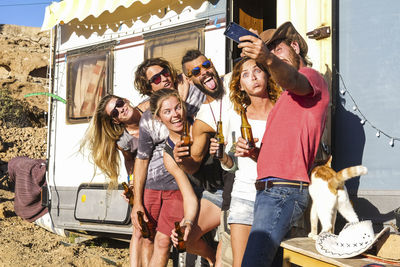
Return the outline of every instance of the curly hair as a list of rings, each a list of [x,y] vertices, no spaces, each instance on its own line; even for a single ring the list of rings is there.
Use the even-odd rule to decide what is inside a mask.
[[[148,80],[146,73],[149,67],[154,66],[159,66],[163,68],[168,69],[171,75],[172,82],[177,89],[177,81],[178,83],[177,74],[177,70],[173,67],[171,63],[164,59],[160,57],[157,58],[152,58],[144,60],[138,67],[135,73],[134,85],[141,95],[146,96],[151,96],[152,92],[152,88],[151,84]]]
[[[119,174],[120,159],[118,151],[117,152],[116,142],[123,133],[125,127],[121,124],[117,124],[113,122],[111,117],[106,113],[105,109],[109,101],[114,98],[120,98],[117,96],[109,94],[102,98],[98,104],[95,112],[86,131],[85,135],[80,145],[80,151],[82,152],[86,146],[89,149],[90,153],[89,157],[98,168],[108,177],[110,178],[112,183],[117,182]]]
[[[242,69],[244,63],[252,58],[244,57],[240,61],[236,63],[232,72],[231,80],[230,85],[230,99],[234,105],[234,109],[238,114],[243,107],[244,106],[248,107],[251,103],[250,98],[246,92],[240,89],[240,80]],[[269,74],[268,76],[267,87],[268,95],[269,99],[274,103],[275,103],[281,94],[282,90],[276,83]],[[268,73],[268,71],[260,64],[256,62],[257,66],[264,72]]]

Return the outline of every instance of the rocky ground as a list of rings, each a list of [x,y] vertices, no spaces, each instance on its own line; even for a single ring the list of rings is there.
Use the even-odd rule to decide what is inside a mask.
[[[7,162],[17,156],[25,156],[37,159],[46,159],[46,120],[47,104],[45,96],[23,97],[29,93],[47,91],[47,72],[49,53],[49,38],[48,33],[42,33],[36,28],[22,27],[10,25],[0,25],[0,182],[0,266],[128,266],[128,243],[107,239],[91,239],[78,243],[73,239],[56,235],[22,219],[15,214],[13,204],[14,194],[7,181]]]

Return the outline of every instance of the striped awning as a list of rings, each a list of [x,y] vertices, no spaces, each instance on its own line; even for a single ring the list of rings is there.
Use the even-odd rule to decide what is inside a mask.
[[[201,4],[205,0],[64,0],[59,2],[54,2],[50,5],[46,7],[45,15],[41,30],[48,30],[58,24],[69,23],[73,21],[80,22],[101,23],[115,22],[117,16],[120,20],[130,19],[141,14],[147,15],[151,12],[160,13],[160,10],[180,8],[184,6],[191,5],[191,6]]]

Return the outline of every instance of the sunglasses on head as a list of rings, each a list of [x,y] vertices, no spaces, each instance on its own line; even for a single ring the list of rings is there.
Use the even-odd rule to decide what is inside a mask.
[[[120,108],[124,106],[125,102],[125,100],[121,98],[118,98],[116,101],[115,105],[113,109],[110,113],[111,118],[118,118],[118,117],[120,113],[117,109],[118,108]]]
[[[151,83],[153,83],[157,85],[161,82],[162,78],[161,80],[161,75],[165,77],[170,77],[170,73],[168,69],[164,68],[160,71],[160,72],[152,76],[149,81]]]
[[[197,77],[201,72],[201,68],[208,69],[211,67],[212,67],[212,63],[210,59],[209,59],[205,61],[200,65],[195,67],[192,70],[188,71],[188,75],[189,77],[193,76]]]

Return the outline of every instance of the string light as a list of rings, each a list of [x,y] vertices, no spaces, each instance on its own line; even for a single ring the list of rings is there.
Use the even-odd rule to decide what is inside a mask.
[[[338,75],[343,86],[343,87],[340,91],[341,94],[344,95],[347,93],[350,99],[352,100],[353,104],[353,110],[358,112],[361,118],[360,123],[363,125],[367,124],[371,127],[376,130],[376,136],[378,139],[381,135],[381,134],[385,136],[390,139],[389,144],[392,147],[394,147],[395,141],[400,141],[400,137],[394,137],[380,129],[370,122],[360,110],[356,102],[351,94],[348,90],[346,86],[343,78],[340,73],[336,70],[337,75]]]
[[[391,138],[390,143],[389,141],[390,146],[392,146],[393,148],[394,144],[394,138]]]

